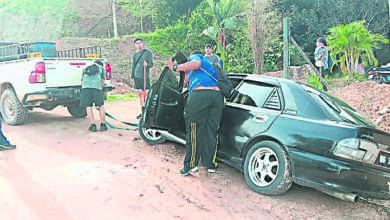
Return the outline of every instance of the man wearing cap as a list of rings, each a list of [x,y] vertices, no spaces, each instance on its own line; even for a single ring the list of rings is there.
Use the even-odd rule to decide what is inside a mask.
[[[146,98],[148,92],[150,88],[150,69],[153,65],[153,60],[152,53],[149,49],[144,48],[142,39],[138,37],[134,38],[134,43],[136,51],[133,55],[132,69],[131,76],[131,84],[133,84],[135,89],[137,90],[137,94],[139,97],[141,107],[145,104]],[[140,118],[141,114],[136,117]]]
[[[217,56],[213,54],[213,49],[210,44],[207,44],[205,47],[205,56],[212,64],[215,63],[219,63],[218,57]]]

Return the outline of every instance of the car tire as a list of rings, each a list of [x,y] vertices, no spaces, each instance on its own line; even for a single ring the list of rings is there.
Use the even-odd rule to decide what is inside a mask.
[[[67,109],[69,113],[70,113],[72,117],[77,118],[82,118],[86,116],[87,114],[86,109],[85,107],[81,107],[79,103],[75,103],[67,105]]]
[[[27,110],[22,104],[17,97],[15,93],[11,88],[8,88],[4,90],[5,91],[1,94],[0,103],[0,107],[2,115],[3,118],[6,123],[10,125],[19,125],[24,123],[27,118]]]
[[[269,195],[277,195],[285,193],[292,186],[292,178],[289,159],[285,150],[277,143],[270,141],[262,141],[252,146],[246,155],[244,163],[244,173],[245,179],[250,188],[259,193]]]
[[[143,126],[142,119],[139,122],[139,124],[138,131],[142,139],[149,144],[152,145],[164,143],[166,140],[159,132],[154,129],[148,128]]]

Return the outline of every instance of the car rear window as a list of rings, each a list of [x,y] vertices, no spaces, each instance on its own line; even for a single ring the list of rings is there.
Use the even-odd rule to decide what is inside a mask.
[[[271,94],[274,91],[275,87],[270,85],[257,82],[244,81],[238,89],[238,92],[232,97],[231,102],[241,104],[258,107],[263,107],[267,99]]]

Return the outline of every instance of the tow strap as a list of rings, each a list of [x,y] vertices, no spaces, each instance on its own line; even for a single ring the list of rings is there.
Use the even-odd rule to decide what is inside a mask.
[[[114,120],[126,125],[133,127],[136,127],[134,128],[125,128],[117,127],[111,124],[106,121],[107,126],[113,129],[130,130],[134,131],[138,130],[138,125],[137,123],[133,123],[121,121],[116,118],[108,113],[105,113],[106,116]]]

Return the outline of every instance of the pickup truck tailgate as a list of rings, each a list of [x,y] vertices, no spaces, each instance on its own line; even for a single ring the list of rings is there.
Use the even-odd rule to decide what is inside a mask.
[[[81,80],[83,68],[92,63],[93,61],[85,59],[86,60],[80,59],[44,59],[46,70],[46,84],[47,88],[60,87],[81,86]]]

